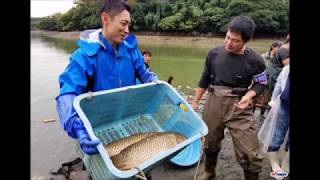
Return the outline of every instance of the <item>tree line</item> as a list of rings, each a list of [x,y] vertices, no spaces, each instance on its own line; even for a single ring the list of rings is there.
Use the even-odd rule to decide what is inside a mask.
[[[129,1],[132,9],[131,17],[132,23],[131,29],[136,32],[175,32],[196,34],[201,33],[222,33],[226,31],[227,24],[232,17],[239,15],[248,15],[256,22],[256,33],[261,34],[283,34],[289,31],[289,0],[141,0]],[[43,18],[35,23],[31,24],[31,29],[38,28],[43,30],[60,31],[80,31],[86,29],[94,29],[100,27],[99,18],[99,11],[103,0],[77,0],[77,5],[64,14],[59,13]]]

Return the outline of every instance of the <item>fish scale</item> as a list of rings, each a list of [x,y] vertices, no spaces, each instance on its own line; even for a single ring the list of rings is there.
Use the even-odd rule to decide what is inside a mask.
[[[154,157],[160,153],[174,147],[178,144],[185,140],[185,137],[177,133],[169,132],[165,132],[163,133],[157,133],[153,135],[149,136],[146,137],[130,145],[125,148],[119,153],[111,158],[111,159],[113,163],[118,169],[127,170],[132,169],[132,168],[137,166],[147,160]]]
[[[111,157],[117,155],[120,151],[133,144],[147,137],[158,133],[159,132],[151,132],[147,133],[138,133],[128,137],[117,140],[111,143],[105,145],[105,148],[108,153],[109,156]]]

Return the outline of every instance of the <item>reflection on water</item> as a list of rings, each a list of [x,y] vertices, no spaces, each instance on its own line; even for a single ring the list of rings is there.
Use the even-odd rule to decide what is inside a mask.
[[[64,50],[65,53],[70,54],[76,49],[76,45],[74,41],[73,40],[63,39],[54,38],[45,36],[43,36],[35,34],[31,34],[31,38],[34,39],[38,39],[46,45],[44,46],[54,46],[56,48]]]
[[[32,36],[31,43],[31,122],[31,134],[30,138],[31,142],[31,177],[38,176],[47,176],[50,170],[58,168],[64,162],[75,156],[74,144],[70,137],[69,139],[60,127],[57,113],[55,109],[55,98],[59,92],[58,75],[64,70],[68,62],[69,54],[63,49],[57,48],[55,41],[49,41],[44,38],[36,37]],[[54,122],[46,123],[42,120],[50,119],[52,118],[57,119]]]
[[[188,47],[161,45],[150,45],[146,46],[141,41],[139,46],[141,50],[146,49],[150,49],[152,53],[152,62],[151,66],[152,70],[156,72],[159,77],[163,80],[167,80],[170,75],[174,77],[173,84],[175,86],[187,86],[196,87],[202,70],[204,61],[206,54],[209,49],[201,47]]]
[[[167,80],[170,75],[174,77],[173,83],[172,81],[173,86],[189,86],[193,88],[197,86],[202,70],[207,52],[211,49],[207,47],[201,46],[197,46],[194,44],[172,45],[167,43],[163,44],[156,43],[155,45],[151,45],[143,42],[142,38],[139,42],[139,48],[142,50],[149,49],[152,53],[152,58],[151,69],[163,80]],[[77,47],[74,40],[61,39],[42,36],[41,41],[45,43],[45,46],[52,46],[53,48],[63,50],[67,54],[71,54]],[[258,40],[248,44],[257,52],[261,53],[265,52],[269,47],[269,43],[273,40]],[[32,37],[39,37],[39,35],[32,34]],[[211,45],[213,47],[220,44],[216,43]]]
[[[199,79],[206,54],[209,49],[202,47],[187,46],[185,45],[181,46],[175,45],[146,45],[140,41],[139,43],[139,47],[141,50],[148,49],[152,52],[152,60],[151,67],[154,72],[163,80],[167,80],[170,75],[174,76],[173,85],[176,86],[182,85],[183,86],[187,86],[196,87]],[[75,41],[71,40],[61,39],[42,36],[36,35],[32,35],[33,39],[34,37],[41,38],[42,42],[46,43],[46,46],[50,45],[58,49],[62,49],[65,53],[70,54],[77,48]]]

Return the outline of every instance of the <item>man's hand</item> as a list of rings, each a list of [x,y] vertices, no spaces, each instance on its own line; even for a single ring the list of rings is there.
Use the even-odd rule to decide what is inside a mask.
[[[100,141],[96,140],[90,140],[89,138],[85,138],[81,139],[79,137],[78,141],[82,150],[83,150],[86,154],[91,155],[98,153],[97,147],[100,143]]]
[[[80,145],[80,146],[84,153],[89,154],[87,155],[92,155],[98,153],[98,151],[97,147],[100,143],[100,141],[98,140],[91,140],[88,134],[85,129],[79,129],[76,131],[78,142]]]
[[[97,147],[100,143],[100,141],[98,140],[92,140],[86,130],[81,120],[77,117],[76,116],[76,120],[74,122],[72,130],[73,130],[74,134],[75,134],[79,144],[84,153],[91,155],[98,153],[98,151]]]
[[[198,108],[198,104],[200,100],[206,89],[198,87],[195,91],[195,96],[193,101],[191,105],[194,110],[197,110]]]
[[[251,99],[251,98],[247,96],[243,96],[240,101],[239,100],[236,104],[235,102],[235,106],[239,108],[240,109],[244,109],[249,106]]]
[[[235,102],[235,106],[239,108],[240,109],[244,109],[249,106],[249,103],[250,105],[252,99],[256,94],[256,92],[252,90],[248,91],[244,96],[242,96],[241,100],[236,103]]]

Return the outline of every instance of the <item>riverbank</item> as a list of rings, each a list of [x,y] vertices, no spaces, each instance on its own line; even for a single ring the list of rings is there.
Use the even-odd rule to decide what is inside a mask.
[[[143,42],[143,44],[163,44],[183,46],[190,46],[190,45],[202,47],[212,47],[219,44],[223,44],[224,40],[224,38],[220,37],[200,37],[195,36],[191,37],[175,36],[143,35],[139,35],[137,32],[136,36],[139,42]],[[65,32],[53,31],[48,31],[38,30],[36,31],[31,31],[31,35],[38,35],[56,38],[66,39],[73,40],[77,40],[79,37],[80,31]],[[272,43],[272,42],[277,39],[258,38],[260,39],[253,39],[253,41],[248,44],[250,46],[259,53],[261,53],[267,51]]]
[[[169,36],[149,35],[140,35],[137,32],[136,36],[138,39],[138,41],[142,41],[146,44],[164,44],[169,43],[173,45],[183,45],[193,43],[191,44],[203,45],[207,45],[219,43],[223,43],[223,38],[217,38],[197,37],[189,37],[173,36]],[[37,31],[31,31],[31,34],[46,36],[55,38],[59,38],[73,40],[77,40],[79,37],[80,31],[65,32],[51,31],[47,31],[39,30]]]
[[[75,40],[79,38],[80,31],[65,32],[53,31],[46,31],[40,30],[36,30],[34,31],[30,31],[31,35],[38,35],[50,37],[57,38],[73,40]]]

